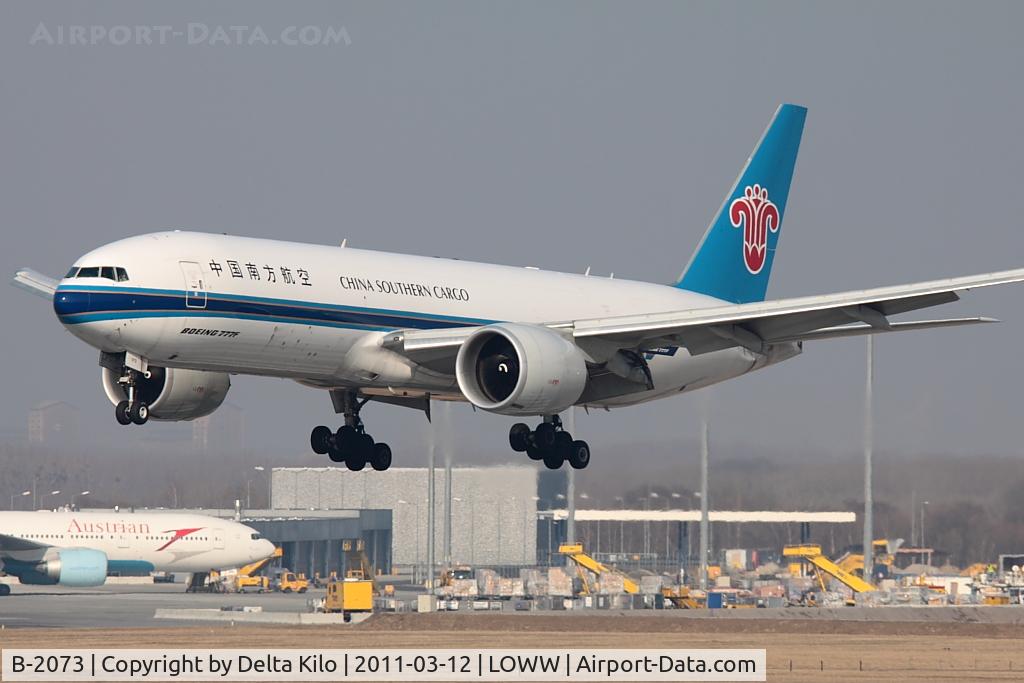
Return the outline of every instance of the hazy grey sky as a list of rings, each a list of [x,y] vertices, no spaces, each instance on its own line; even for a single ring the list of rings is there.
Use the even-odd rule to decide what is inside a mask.
[[[0,214],[4,238],[0,267],[5,278],[25,264],[59,276],[82,252],[124,236],[166,228],[185,228],[399,251],[603,274],[660,282],[674,281],[770,116],[781,101],[804,104],[810,110],[769,297],[795,296],[1024,266],[1024,232],[1019,205],[1024,172],[1022,3],[856,2],[852,3],[277,3],[5,3],[0,5]],[[1003,325],[882,337],[876,345],[879,449],[1018,453],[1024,436],[1019,385],[1024,371],[1024,286],[976,292],[937,315],[984,313],[1004,319]],[[610,456],[602,445],[692,439],[702,409],[712,414],[717,443],[779,451],[838,453],[859,449],[865,342],[844,340],[808,344],[801,359],[686,397],[579,419],[579,431],[594,444],[595,459]],[[141,444],[147,428],[120,429],[99,385],[95,351],[64,332],[44,302],[5,285],[0,292],[5,321],[0,396],[0,440],[22,438],[27,410],[42,399],[64,398],[97,430]],[[349,41],[327,46],[188,44],[187,37],[161,45],[31,45],[41,22],[54,41],[61,26],[249,26],[275,40],[289,26],[343,27]],[[312,425],[336,423],[327,395],[281,380],[237,378],[230,399],[248,415],[250,443],[303,451]],[[422,434],[421,416],[381,405],[365,410],[373,434],[394,444],[397,464],[414,461],[407,448]],[[454,421],[465,433],[461,449],[502,448],[510,420],[455,408]]]

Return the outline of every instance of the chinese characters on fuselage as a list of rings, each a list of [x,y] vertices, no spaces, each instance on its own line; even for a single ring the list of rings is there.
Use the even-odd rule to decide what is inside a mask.
[[[312,286],[308,269],[302,268],[296,268],[284,266],[274,266],[267,264],[258,264],[251,262],[241,262],[237,260],[225,259],[226,269],[218,260],[211,260],[208,265],[211,272],[219,278],[229,276],[236,279],[246,279],[256,281],[262,281],[273,284]]]

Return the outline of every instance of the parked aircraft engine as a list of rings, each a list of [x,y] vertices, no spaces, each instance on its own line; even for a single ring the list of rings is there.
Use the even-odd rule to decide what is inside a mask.
[[[461,346],[456,361],[456,377],[461,390],[468,400],[481,409],[504,415],[539,415],[556,414],[572,406],[582,394],[588,377],[585,359],[580,349],[557,333],[545,327],[515,323],[499,323],[482,327],[473,333]]]
[[[98,586],[104,584],[107,574],[107,555],[101,551],[85,548],[75,548],[59,549],[55,548],[47,553],[42,561],[22,571],[13,571],[8,566],[7,571],[16,575],[22,583],[40,585],[59,585],[75,587],[83,587]]]
[[[149,378],[141,377],[136,387],[140,400],[148,405],[150,419],[172,421],[191,420],[209,415],[223,403],[230,387],[230,379],[226,373],[179,369],[171,369],[149,366]],[[108,368],[102,368],[102,384],[108,398],[115,405],[128,398],[127,387],[118,383],[119,377],[117,372]]]

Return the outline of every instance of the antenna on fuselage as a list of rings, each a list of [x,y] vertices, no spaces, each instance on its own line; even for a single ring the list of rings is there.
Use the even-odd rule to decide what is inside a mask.
[[[585,276],[589,276],[591,271],[591,266],[588,265],[586,269],[584,274]]]
[[[347,245],[347,238],[344,238],[341,243],[340,246],[341,248],[345,248]]]

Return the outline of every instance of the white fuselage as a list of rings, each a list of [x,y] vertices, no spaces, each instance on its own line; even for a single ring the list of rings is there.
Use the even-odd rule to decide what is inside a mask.
[[[665,285],[436,258],[192,232],[164,232],[129,238],[99,248],[76,260],[76,267],[123,268],[128,279],[81,276],[61,281],[54,297],[55,312],[72,333],[103,351],[135,353],[158,366],[293,378],[316,386],[419,390],[459,395],[454,377],[427,370],[380,345],[387,331],[415,328],[445,328],[501,322],[548,324],[582,319],[694,309],[724,304],[720,300]],[[779,360],[736,348],[691,357],[682,347],[648,356],[655,388],[588,403],[600,405],[632,404],[725,380]]]
[[[133,513],[65,512],[38,511],[34,512],[0,512],[0,534],[25,540],[37,545],[51,546],[55,549],[86,548],[103,552],[107,556],[109,571],[142,572],[147,571],[198,572],[236,568],[271,556],[274,551],[273,543],[259,536],[255,529],[233,521],[200,515],[167,513]],[[11,550],[3,554],[14,560],[22,559],[29,561],[39,556],[39,550]]]

